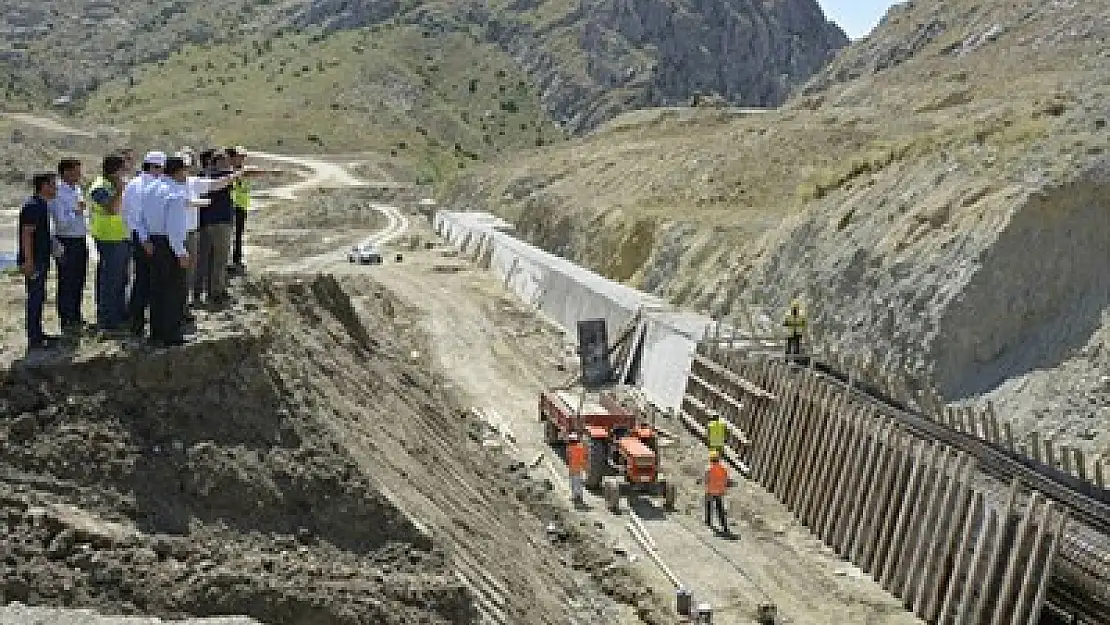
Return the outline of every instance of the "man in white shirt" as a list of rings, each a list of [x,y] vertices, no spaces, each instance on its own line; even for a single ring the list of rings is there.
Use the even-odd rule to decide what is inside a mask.
[[[63,334],[72,338],[77,337],[84,328],[82,305],[88,265],[87,227],[83,191],[79,183],[82,173],[80,160],[66,158],[59,161],[58,168],[57,196],[47,204],[53,224],[56,262],[58,273],[56,301],[57,311]]]
[[[189,192],[187,186],[187,171],[184,160],[177,156],[166,160],[163,180],[158,184],[148,186],[144,191],[142,223],[146,230],[149,244],[152,248],[150,305],[151,311],[151,341],[157,346],[176,346],[185,344],[183,319],[185,290],[185,270],[191,261],[185,245],[189,203]]]
[[[148,236],[142,217],[144,201],[144,194],[147,188],[158,182],[166,162],[165,153],[154,151],[144,155],[141,173],[130,180],[123,191],[122,208],[125,221],[132,234],[132,257],[134,266],[129,305],[132,333],[140,338],[144,334],[146,322],[146,311],[149,305],[151,275],[150,270],[150,261],[153,250],[149,243]]]
[[[210,203],[200,196],[210,190],[213,181],[199,176],[195,153],[189,147],[184,147],[175,156],[181,158],[185,163],[188,174],[185,182],[188,193],[189,205],[187,209],[186,232],[185,246],[188,253],[194,260],[185,271],[185,282],[187,289],[185,300],[184,320],[187,325],[195,323],[195,319],[191,311],[190,298],[196,278],[196,262],[199,221],[199,211]]]

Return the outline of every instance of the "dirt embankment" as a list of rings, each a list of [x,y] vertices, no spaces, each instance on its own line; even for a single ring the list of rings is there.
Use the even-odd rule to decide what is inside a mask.
[[[550,484],[528,478],[523,467],[508,465],[499,452],[482,448],[479,428],[428,369],[425,339],[399,320],[404,311],[390,293],[375,292],[377,306],[357,312],[344,288],[333,278],[267,280],[245,285],[249,333],[200,342],[178,350],[100,356],[37,368],[17,366],[0,383],[0,604],[14,601],[43,606],[92,607],[106,613],[166,616],[244,614],[273,625],[348,625],[476,622],[481,613],[506,623],[604,622],[614,604],[589,579],[603,570],[614,580],[606,590],[627,602],[650,601],[622,583],[612,557],[580,531],[553,542],[545,531],[549,520],[564,525],[549,500]]]

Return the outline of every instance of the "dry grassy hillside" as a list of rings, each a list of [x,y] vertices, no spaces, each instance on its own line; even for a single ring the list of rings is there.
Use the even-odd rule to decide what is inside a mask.
[[[1099,338],[1110,296],[1105,266],[1110,258],[1110,215],[1106,185],[1110,80],[1104,42],[1110,31],[1110,2],[997,2],[988,0],[915,2],[897,6],[871,37],[854,44],[782,109],[756,114],[714,110],[662,110],[625,116],[591,137],[494,166],[456,186],[449,195],[472,206],[484,204],[513,219],[530,238],[614,277],[718,314],[736,313],[738,301],[754,302],[774,312],[796,293],[807,301],[820,339],[911,372],[950,398],[974,397],[1018,376],[1032,376],[997,398],[1031,422],[1049,420],[1070,434],[1097,440],[1097,450],[1110,452],[1110,439],[1087,431],[1110,420],[1104,405],[1087,403],[1091,392],[1107,392],[1106,340]],[[1082,368],[1062,377],[1030,372],[1074,365]]]
[[[201,144],[240,142],[282,151],[342,152],[371,150],[408,164],[417,178],[429,182],[446,178],[479,159],[506,150],[563,140],[563,134],[543,110],[538,94],[526,77],[501,50],[460,33],[432,37],[418,27],[386,25],[339,32],[288,35],[233,44],[189,46],[164,60],[144,66],[130,78],[109,82],[90,95],[82,114],[86,122],[118,123],[143,133]]]

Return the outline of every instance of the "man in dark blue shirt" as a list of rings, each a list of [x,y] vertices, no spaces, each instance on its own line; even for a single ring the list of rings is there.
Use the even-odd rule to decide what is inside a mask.
[[[194,290],[194,298],[199,300],[200,290],[207,290],[206,304],[211,308],[219,309],[229,304],[227,268],[231,248],[235,209],[232,202],[230,186],[222,186],[202,195],[203,199],[209,200],[209,205],[199,213],[199,238]],[[233,179],[239,175],[232,169],[228,155],[221,149],[212,154],[209,166],[201,175],[212,180]]]
[[[33,195],[25,202],[20,211],[18,223],[19,239],[17,261],[24,276],[27,292],[26,315],[26,328],[29,350],[52,347],[59,337],[46,335],[43,331],[42,320],[46,291],[46,281],[52,250],[48,202],[57,196],[57,176],[51,172],[33,175]]]

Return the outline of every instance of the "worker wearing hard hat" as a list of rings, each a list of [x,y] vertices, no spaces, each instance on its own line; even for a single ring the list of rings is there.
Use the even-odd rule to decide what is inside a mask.
[[[705,501],[705,519],[706,525],[712,527],[712,512],[715,507],[721,527],[721,533],[729,534],[724,501],[728,486],[729,477],[728,470],[721,461],[720,453],[716,451],[710,451],[710,463],[705,475],[704,483],[706,496]]]
[[[792,356],[801,356],[801,342],[807,323],[805,315],[802,311],[799,300],[793,300],[790,307],[790,311],[786,316],[782,325],[788,329],[788,333],[786,345],[786,355],[788,360],[792,359]]]
[[[710,450],[718,453],[722,453],[727,439],[727,426],[722,416],[718,414],[708,423],[708,445]]]
[[[571,432],[568,438],[566,453],[572,497],[572,502],[577,505],[584,505],[584,496],[583,492],[585,475],[587,470],[588,455],[586,447],[576,432]]]

